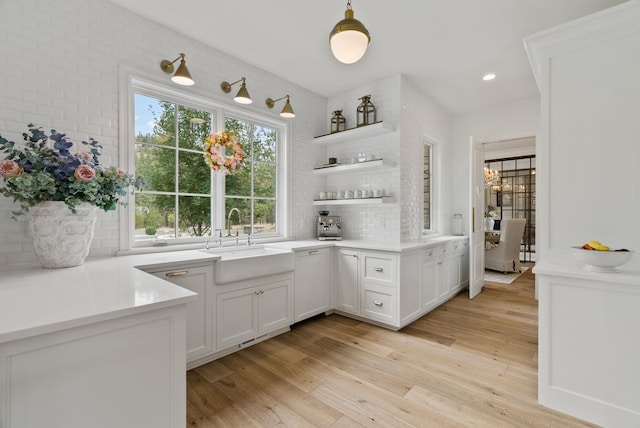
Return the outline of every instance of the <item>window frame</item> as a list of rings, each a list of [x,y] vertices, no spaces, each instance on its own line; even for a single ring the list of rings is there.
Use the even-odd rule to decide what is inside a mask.
[[[439,199],[440,170],[439,166],[440,162],[438,146],[440,145],[432,138],[424,135],[421,142],[421,161],[422,181],[421,179],[423,189],[422,193],[423,197],[421,203],[422,210],[421,221],[422,236],[434,235],[438,233],[439,211],[437,207],[441,206]],[[429,183],[430,187],[430,228],[425,228],[424,213],[424,208],[425,204],[424,197],[424,173],[425,175],[424,163],[425,147],[430,147],[430,155],[429,159],[430,163],[429,169],[430,173]]]
[[[277,133],[276,164],[276,233],[267,233],[258,235],[253,239],[263,239],[272,241],[286,239],[291,236],[290,213],[291,209],[289,175],[291,170],[290,165],[290,123],[251,112],[241,111],[232,106],[206,98],[204,94],[177,90],[148,76],[142,77],[137,73],[121,69],[120,104],[119,160],[129,173],[135,174],[135,144],[135,97],[136,93],[188,107],[209,111],[213,116],[212,133],[224,129],[226,117],[253,123],[258,125],[275,129]],[[127,207],[120,208],[120,240],[119,253],[135,252],[135,250],[157,248],[152,241],[136,241],[134,232],[135,224],[135,199],[133,195],[127,195]],[[225,211],[225,178],[223,174],[212,173],[211,188],[211,235],[215,229],[225,230],[226,224]],[[199,245],[212,238],[208,236],[179,238],[168,239],[165,248],[194,244]]]

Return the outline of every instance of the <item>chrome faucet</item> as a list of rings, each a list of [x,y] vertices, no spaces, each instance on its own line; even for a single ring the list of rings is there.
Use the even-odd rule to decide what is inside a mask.
[[[234,211],[237,212],[238,218],[238,220],[239,224],[242,220],[241,219],[240,211],[239,209],[234,207],[235,208],[231,208],[229,212],[227,222],[227,226],[228,230],[227,231],[227,235],[228,237],[232,236],[231,233],[231,216]]]
[[[222,247],[222,241],[223,243],[222,236],[223,234],[222,229],[216,229],[215,228],[214,233],[217,233],[218,242],[218,246],[219,248]]]

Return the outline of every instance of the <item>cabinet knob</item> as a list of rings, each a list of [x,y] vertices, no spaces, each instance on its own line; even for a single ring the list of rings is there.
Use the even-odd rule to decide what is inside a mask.
[[[183,270],[185,271],[181,271],[169,272],[164,275],[167,277],[176,277],[183,276],[188,274],[188,270]]]
[[[378,302],[380,301],[373,300],[373,304],[376,306],[381,307],[383,306],[383,302]]]
[[[262,290],[257,290],[253,293],[256,295],[260,295],[264,293]]]
[[[383,268],[379,267],[374,267],[373,270],[377,272],[383,272]]]

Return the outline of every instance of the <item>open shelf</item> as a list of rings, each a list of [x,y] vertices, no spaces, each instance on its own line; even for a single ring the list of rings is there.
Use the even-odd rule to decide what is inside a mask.
[[[328,145],[352,141],[375,136],[383,135],[394,131],[392,127],[388,124],[381,121],[370,125],[362,126],[348,129],[344,131],[318,136],[314,138],[314,144]]]
[[[390,198],[385,196],[386,197],[357,198],[359,199],[336,199],[318,200],[314,200],[313,205],[357,205],[374,204],[378,204],[387,203]]]
[[[316,168],[314,170],[314,174],[332,174],[344,172],[357,171],[374,168],[390,167],[392,165],[383,159],[374,159],[374,160],[359,162],[348,164],[341,164],[333,166],[328,166]]]

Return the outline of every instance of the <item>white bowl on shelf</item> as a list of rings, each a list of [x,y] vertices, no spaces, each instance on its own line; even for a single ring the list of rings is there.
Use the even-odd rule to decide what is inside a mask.
[[[598,272],[618,272],[617,268],[625,264],[630,261],[634,254],[634,251],[605,251],[589,250],[578,247],[571,247],[572,255],[576,260],[584,265],[583,268],[586,270]]]

